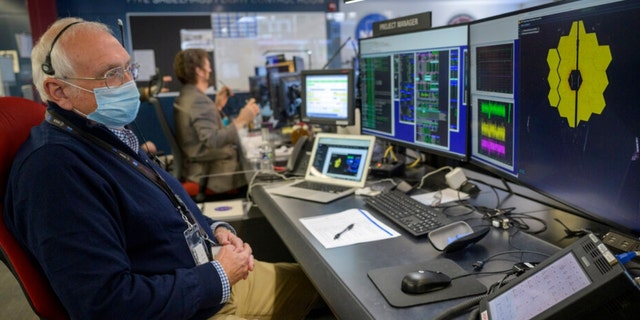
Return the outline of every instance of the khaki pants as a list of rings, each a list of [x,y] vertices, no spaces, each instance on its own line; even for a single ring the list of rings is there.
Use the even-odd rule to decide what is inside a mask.
[[[258,319],[304,319],[305,316],[317,302],[319,295],[298,264],[290,263],[268,263],[256,261],[254,271],[249,273],[248,279],[240,281],[233,286],[229,302],[214,316],[210,319],[215,320]]]

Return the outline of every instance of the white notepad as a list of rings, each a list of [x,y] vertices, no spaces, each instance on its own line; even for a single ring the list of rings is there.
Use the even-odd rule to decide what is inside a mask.
[[[400,235],[398,232],[378,220],[365,210],[359,209],[349,209],[342,212],[311,217],[301,218],[300,221],[314,236],[317,240],[321,242],[325,248],[332,248],[373,241],[394,238]]]
[[[240,220],[244,218],[245,214],[244,204],[241,198],[236,200],[205,202],[202,211],[204,215],[216,220],[222,220],[226,221],[233,220]]]

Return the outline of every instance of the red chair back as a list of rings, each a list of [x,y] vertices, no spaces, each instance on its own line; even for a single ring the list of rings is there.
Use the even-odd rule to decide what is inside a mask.
[[[16,97],[0,97],[0,251],[3,261],[11,271],[20,284],[33,310],[40,318],[53,320],[62,319],[69,319],[68,315],[43,273],[39,268],[29,257],[24,250],[6,228],[3,217],[4,197],[9,171],[14,158],[19,148],[29,136],[30,129],[43,121],[45,109],[43,105],[27,99]]]

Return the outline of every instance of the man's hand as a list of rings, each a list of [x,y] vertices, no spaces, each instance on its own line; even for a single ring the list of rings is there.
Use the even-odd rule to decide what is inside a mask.
[[[233,285],[239,281],[247,278],[250,271],[253,271],[254,263],[251,247],[248,244],[244,243],[242,247],[236,247],[230,244],[222,246],[215,258],[220,264],[224,270],[229,280],[230,285]]]
[[[243,279],[246,279],[248,275],[254,268],[254,262],[251,247],[225,227],[217,227],[214,234],[218,243],[223,246],[215,257],[225,271],[231,285]]]
[[[240,110],[238,116],[234,120],[235,125],[239,128],[248,124],[248,123],[252,122],[255,117],[260,113],[260,107],[256,104],[255,99],[251,98],[251,99],[247,101],[246,105]]]
[[[214,232],[214,235],[216,239],[218,244],[223,245],[231,244],[237,247],[243,247],[243,241],[227,228],[223,226],[218,226]]]
[[[224,86],[216,93],[215,98],[215,105],[216,109],[220,111],[224,108],[227,103],[229,98],[234,95],[233,94],[233,93],[229,87],[225,86]]]

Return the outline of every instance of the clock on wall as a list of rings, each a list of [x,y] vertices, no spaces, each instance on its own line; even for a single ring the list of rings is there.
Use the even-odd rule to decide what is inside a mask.
[[[467,14],[459,14],[454,16],[448,21],[448,25],[453,25],[457,24],[470,22],[474,20],[474,19],[471,15]]]

